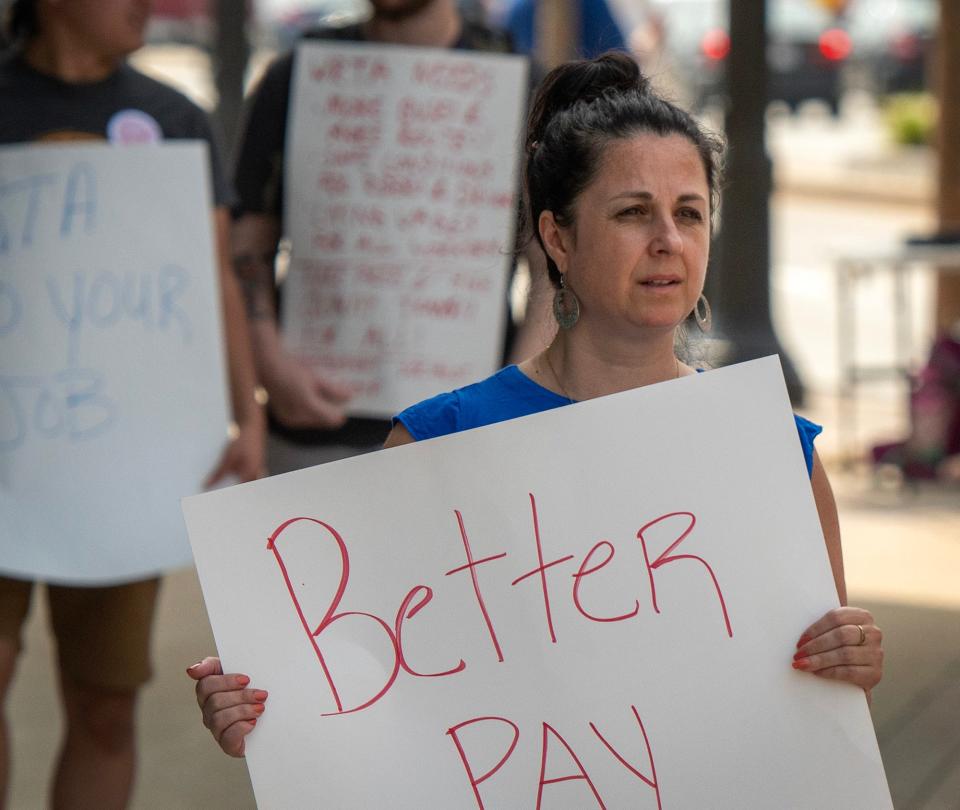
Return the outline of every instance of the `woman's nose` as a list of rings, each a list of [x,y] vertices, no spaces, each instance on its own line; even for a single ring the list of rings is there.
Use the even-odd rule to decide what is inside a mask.
[[[682,252],[683,243],[675,221],[669,216],[662,216],[656,218],[655,231],[650,246],[651,252],[657,254],[676,254]]]

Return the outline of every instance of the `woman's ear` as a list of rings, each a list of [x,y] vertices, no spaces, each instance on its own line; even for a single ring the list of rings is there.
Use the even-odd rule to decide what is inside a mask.
[[[538,225],[540,234],[546,253],[553,261],[561,273],[565,273],[567,259],[569,236],[565,229],[558,224],[552,211],[545,210],[540,213]]]

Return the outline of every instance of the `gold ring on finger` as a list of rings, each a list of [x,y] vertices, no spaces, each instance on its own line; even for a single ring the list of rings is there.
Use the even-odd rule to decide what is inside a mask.
[[[866,638],[866,634],[863,627],[860,625],[855,625],[859,632],[859,640],[857,641],[855,646],[861,646],[865,644]]]

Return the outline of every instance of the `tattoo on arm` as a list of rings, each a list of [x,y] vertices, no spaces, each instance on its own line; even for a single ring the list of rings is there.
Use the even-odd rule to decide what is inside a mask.
[[[233,256],[233,267],[241,289],[245,303],[248,319],[253,320],[260,320],[276,318],[273,264],[274,258],[273,254],[263,254],[259,256],[248,253]]]

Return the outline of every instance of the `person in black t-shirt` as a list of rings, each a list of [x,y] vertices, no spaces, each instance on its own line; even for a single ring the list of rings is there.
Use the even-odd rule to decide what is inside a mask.
[[[345,417],[348,390],[329,379],[319,376],[285,350],[278,325],[274,265],[280,240],[284,233],[283,190],[284,155],[294,54],[287,54],[277,59],[268,69],[252,97],[240,143],[234,181],[240,199],[234,210],[233,246],[235,267],[246,297],[259,376],[268,392],[271,434],[268,444],[268,465],[271,475],[379,448],[390,429],[389,420]],[[508,34],[462,18],[454,0],[372,0],[373,15],[368,21],[339,28],[320,29],[307,33],[306,38],[350,42],[377,42],[415,46],[445,47],[458,50],[510,53],[514,51]],[[527,329],[514,336],[509,317],[505,356],[517,360],[540,349],[552,337]],[[541,252],[535,248],[526,258],[539,267],[543,261]],[[544,273],[533,271],[531,278],[546,278]]]
[[[142,143],[181,138],[206,140],[210,147],[216,209],[214,213],[234,415],[239,430],[208,479],[210,483],[230,473],[246,481],[262,475],[265,429],[263,412],[255,397],[255,373],[242,301],[228,258],[230,194],[204,112],[176,91],[141,74],[124,63],[124,57],[141,46],[150,0],[15,0],[10,18],[13,47],[0,58],[0,144],[45,141],[101,140],[116,143]],[[138,689],[151,675],[150,638],[160,580],[156,578],[103,587],[47,586],[51,625],[57,638],[59,681],[65,713],[65,737],[53,779],[51,805],[55,807],[126,807],[131,794],[135,760],[134,714]],[[19,654],[22,627],[28,613],[34,582],[0,576],[0,708],[5,703]],[[9,758],[6,724],[0,717],[0,806],[4,806]],[[151,471],[144,471],[145,488]]]

